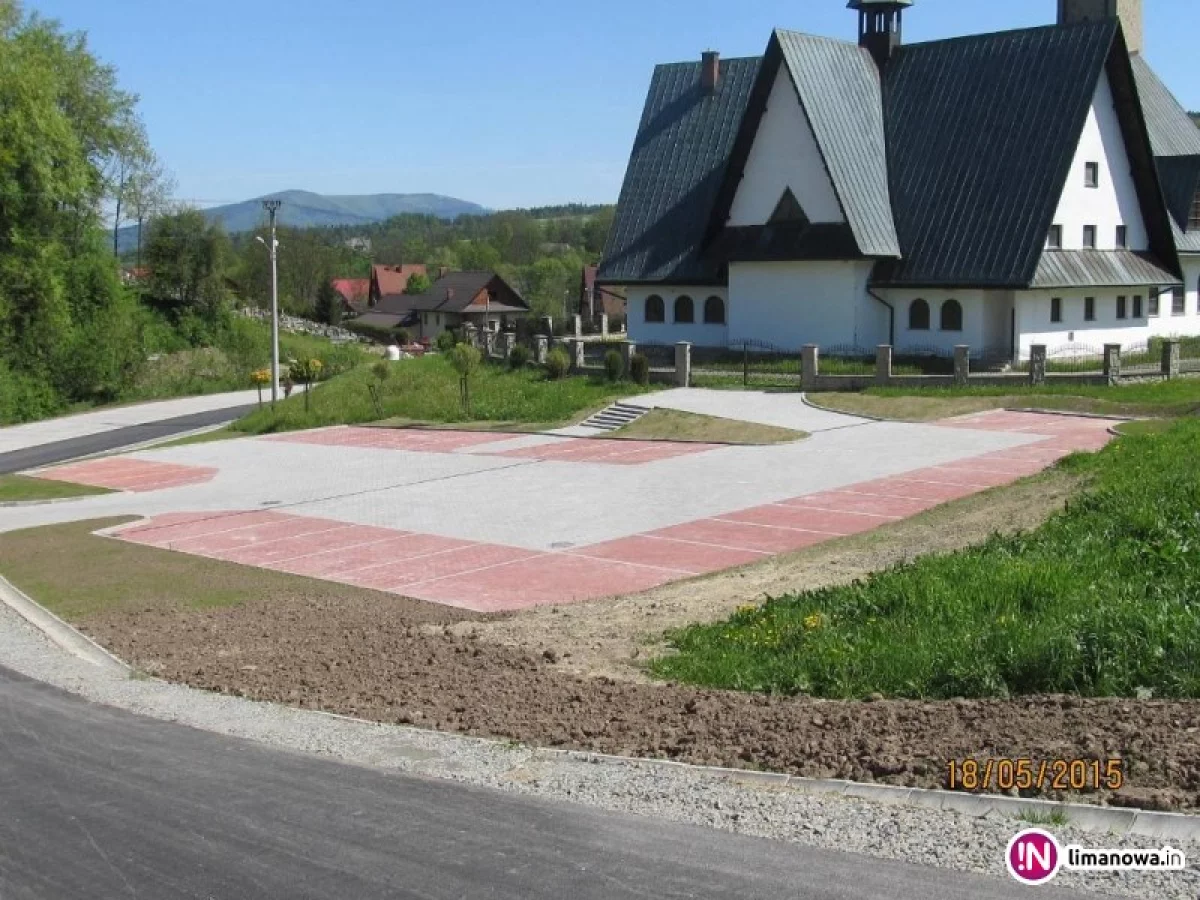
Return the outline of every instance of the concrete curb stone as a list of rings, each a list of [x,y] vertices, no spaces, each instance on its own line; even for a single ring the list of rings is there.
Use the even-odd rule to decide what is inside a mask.
[[[0,576],[0,601],[41,631],[58,646],[75,656],[96,666],[128,676],[132,674],[131,668],[98,644],[31,599],[4,578]]]

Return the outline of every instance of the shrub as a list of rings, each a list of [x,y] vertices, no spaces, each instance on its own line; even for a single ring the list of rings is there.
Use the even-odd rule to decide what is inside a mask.
[[[371,367],[371,371],[375,380],[367,385],[368,391],[378,418],[384,418],[383,395],[383,387],[391,374],[391,367],[387,360],[380,360]]]
[[[616,382],[622,377],[624,366],[624,361],[620,352],[614,350],[610,350],[605,354],[604,361],[604,366],[607,379],[611,382]]]
[[[451,363],[458,374],[460,379],[460,398],[463,410],[468,417],[470,416],[470,383],[472,376],[478,371],[483,357],[478,349],[467,344],[458,344],[449,354]]]
[[[455,348],[458,343],[457,337],[453,331],[449,330],[445,330],[439,334],[434,344],[440,352],[448,353]]]
[[[401,346],[408,345],[411,341],[411,337],[408,330],[402,328],[395,331],[395,341]]]
[[[555,348],[549,352],[545,365],[546,372],[549,378],[553,380],[559,380],[565,377],[569,370],[570,366],[570,361],[566,351],[561,348]]]
[[[644,386],[649,384],[650,367],[648,358],[644,355],[636,352],[632,357],[630,363],[630,377],[638,384]]]
[[[514,370],[519,370],[525,367],[528,363],[530,359],[530,353],[527,347],[518,343],[512,349],[508,360],[510,368]]]

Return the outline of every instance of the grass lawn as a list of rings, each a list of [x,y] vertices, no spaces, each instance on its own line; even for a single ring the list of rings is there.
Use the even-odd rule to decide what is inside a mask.
[[[606,437],[647,440],[667,440],[759,445],[797,441],[808,437],[807,433],[778,427],[667,409],[653,409],[640,419],[608,435]]]
[[[1087,696],[1200,697],[1200,489],[1200,420],[1186,418],[1163,433],[1120,438],[1096,455],[1073,455],[1059,465],[1084,477],[1088,487],[1062,512],[1032,532],[993,539],[977,547],[943,556],[924,557],[850,585],[778,597],[715,625],[698,625],[671,633],[670,640],[678,654],[654,661],[653,672],[663,678],[744,690],[850,699],[875,693],[908,698],[1001,697],[1041,693],[1073,693]]]
[[[277,598],[304,598],[335,603],[351,597],[369,597],[373,602],[386,603],[395,598],[365,590],[133,544],[92,534],[97,530],[128,522],[130,517],[62,524],[6,533],[0,541],[0,573],[27,594],[66,620],[78,622],[92,615],[181,608],[203,610]],[[446,618],[443,610],[430,606],[430,615]]]
[[[1089,386],[1054,384],[1036,387],[888,388],[872,388],[860,393],[815,393],[808,396],[817,405],[843,412],[910,421],[924,421],[1003,407],[1030,407],[1119,416],[1177,416],[1200,412],[1200,379],[1183,378],[1173,380],[1114,386]]]
[[[294,430],[337,424],[363,423],[397,418],[428,423],[565,423],[617,399],[650,390],[631,383],[612,383],[599,379],[572,377],[553,382],[535,367],[515,371],[496,365],[484,365],[471,381],[469,412],[460,401],[458,375],[444,356],[429,356],[391,363],[391,374],[382,385],[382,416],[371,399],[370,386],[379,384],[370,366],[362,367],[322,384],[312,391],[307,411],[303,395],[298,391],[272,411],[269,407],[250,414],[232,426],[237,431],[256,434]]]
[[[0,503],[9,502],[25,502],[78,497],[112,493],[108,489],[17,475],[0,475]]]

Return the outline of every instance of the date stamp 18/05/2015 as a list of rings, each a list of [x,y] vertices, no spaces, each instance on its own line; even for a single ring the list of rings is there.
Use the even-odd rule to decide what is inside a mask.
[[[1117,759],[1044,759],[1022,758],[986,758],[982,759],[954,759],[947,763],[947,790],[976,793],[1019,791],[1118,791],[1125,785],[1124,761]]]

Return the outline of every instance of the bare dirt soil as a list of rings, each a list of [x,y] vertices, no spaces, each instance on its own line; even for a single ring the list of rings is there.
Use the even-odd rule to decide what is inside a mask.
[[[181,603],[160,587],[182,557],[91,536],[79,524],[25,533],[3,566],[27,555],[79,555],[78,544],[104,541],[92,554],[115,566],[111,553],[136,553],[123,562],[142,571],[139,596],[108,605],[82,604],[60,594],[59,608],[73,609],[83,629],[143,671],[196,687],[378,720],[557,747],[924,787],[945,787],[949,760],[997,758],[1122,760],[1129,783],[1120,792],[1087,792],[1082,799],[1164,809],[1200,809],[1200,703],[1037,697],[1008,701],[833,701],[751,695],[648,682],[639,666],[666,628],[725,615],[738,605],[795,589],[845,581],[922,553],[946,551],[980,540],[993,531],[1032,527],[1060,506],[1077,485],[1065,472],[1056,472],[940,508],[876,533],[844,540],[751,567],[630,597],[506,617],[479,617],[387,595],[348,589],[292,579],[269,585],[259,581],[235,603]],[[204,561],[227,599],[240,577],[260,579],[258,570]],[[1040,796],[1063,797],[1064,793],[1043,789]]]
[[[1194,751],[1200,729],[1200,702],[1146,702],[1039,697],[1011,701],[839,702],[760,696],[572,675],[555,663],[553,654],[536,655],[445,626],[437,634],[413,622],[403,606],[358,598],[342,600],[274,600],[206,610],[155,609],[90,616],[84,623],[87,632],[145,671],[200,688],[378,720],[549,746],[831,777],[929,787],[945,787],[947,760],[992,757],[1047,759],[1124,759],[1131,786],[1107,802],[1163,808],[1200,807],[1200,759]]]

